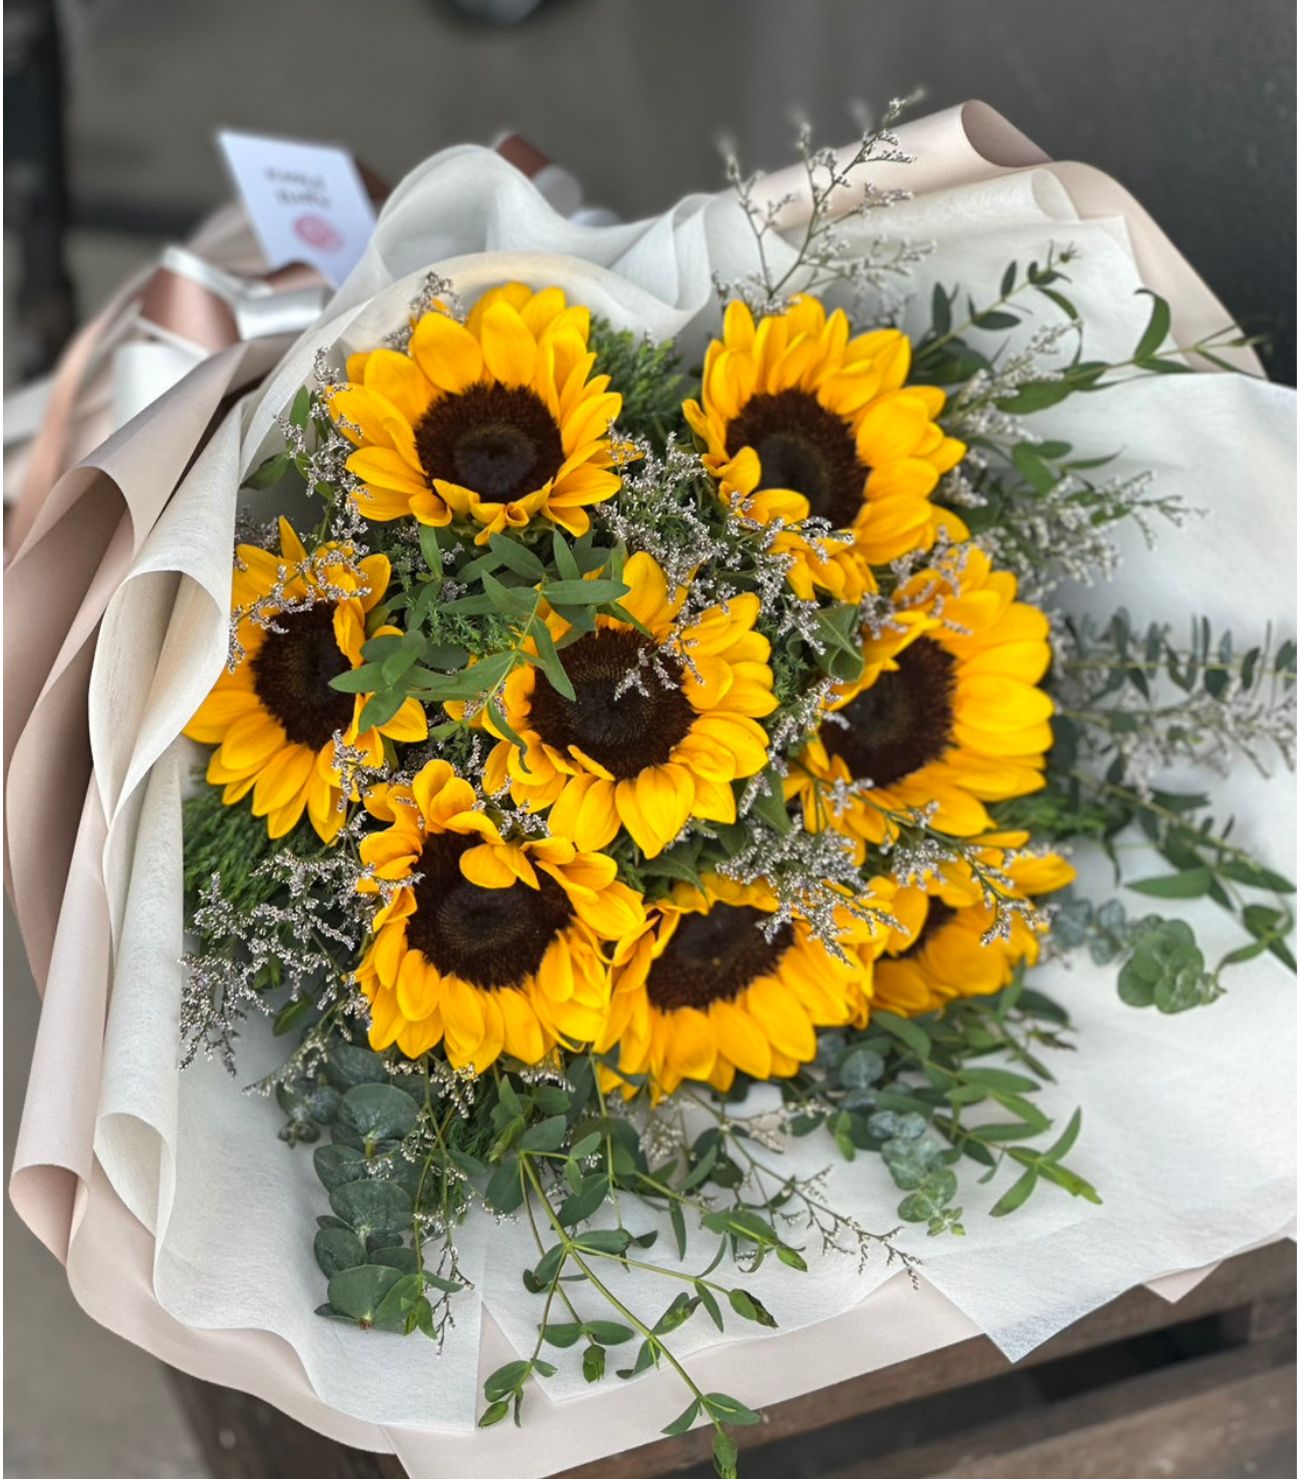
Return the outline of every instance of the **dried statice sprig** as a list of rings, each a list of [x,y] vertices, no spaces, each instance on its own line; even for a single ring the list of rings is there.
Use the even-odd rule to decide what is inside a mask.
[[[415,324],[427,313],[439,311],[458,322],[464,322],[465,310],[451,280],[443,277],[434,271],[430,271],[425,276],[418,291],[410,301],[406,322],[383,338],[384,346],[402,352],[407,352]]]
[[[228,672],[234,673],[248,655],[239,633],[245,620],[271,633],[283,634],[284,628],[277,626],[277,619],[310,610],[319,603],[337,603],[370,593],[357,550],[347,545],[311,553],[300,561],[283,561],[277,565],[276,578],[270,589],[248,604],[233,606],[229,620]],[[353,586],[342,586],[335,577],[342,572],[352,575],[357,583]],[[287,587],[297,580],[305,587],[301,595],[290,594]],[[247,569],[236,551],[234,568],[241,573]]]
[[[770,940],[784,925],[801,918],[833,957],[844,961],[847,957],[840,942],[844,912],[883,930],[903,928],[888,911],[865,896],[850,841],[832,831],[809,832],[797,827],[783,831],[751,812],[745,841],[738,852],[716,866],[719,874],[743,884],[763,883],[771,887],[779,905],[759,926]]]
[[[788,583],[792,557],[772,548],[785,524],[761,524],[721,500],[695,451],[672,438],[661,456],[644,440],[632,439],[636,459],[625,469],[618,499],[598,505],[593,511],[602,528],[614,538],[651,555],[663,570],[670,589],[682,588],[687,592],[676,625],[682,629],[709,607],[724,604],[743,589],[734,572],[745,570],[745,587],[757,593],[764,628],[778,638],[792,632],[820,652],[822,645],[817,633],[818,603],[799,599]],[[690,654],[674,652],[688,663]]]
[[[219,1056],[229,1071],[234,1072],[234,1048],[239,1026],[251,1012],[271,1013],[265,992],[270,985],[288,986],[291,1000],[310,993],[322,1013],[337,1005],[364,1011],[364,1003],[350,980],[352,970],[375,904],[357,891],[357,884],[366,871],[355,856],[363,818],[360,813],[343,827],[336,847],[303,857],[285,847],[257,867],[251,875],[272,885],[271,895],[236,904],[226,895],[220,874],[214,872],[192,922],[201,946],[184,957],[186,976],[181,1005],[182,1066],[187,1066],[201,1052],[209,1059]]]
[[[841,225],[910,198],[907,189],[883,189],[860,174],[867,165],[914,163],[914,157],[903,150],[893,128],[913,99],[892,100],[879,126],[865,128],[856,149],[844,160],[832,149],[815,147],[810,125],[805,121],[798,126],[796,144],[807,178],[810,210],[793,261],[779,274],[770,259],[769,246],[773,237],[784,237],[781,222],[798,197],[792,193],[765,200],[757,189],[762,174],[745,174],[733,149],[723,148],[726,176],[754,238],[758,262],[756,269],[735,279],[714,278],[720,300],[740,299],[761,315],[782,312],[796,292],[821,292],[836,284],[848,286],[857,307],[869,296],[910,273],[912,267],[932,248],[882,236],[867,244],[846,240]],[[852,198],[846,210],[839,208],[846,194]]]
[[[1187,645],[1177,644],[1167,623],[1152,623],[1143,631],[1135,630],[1126,611],[1119,611],[1101,628],[1088,617],[1054,623],[1054,691],[1060,711],[1075,724],[1085,753],[1105,764],[1121,759],[1127,784],[1148,799],[1161,776],[1177,765],[1190,763],[1226,775],[1242,757],[1266,778],[1275,760],[1294,770],[1296,762],[1294,643],[1274,648],[1270,631],[1259,646],[1242,649],[1229,632],[1215,638],[1207,621],[1194,621]]]
[[[1111,532],[1120,522],[1131,521],[1139,528],[1149,548],[1155,546],[1154,518],[1159,518],[1178,528],[1200,510],[1189,509],[1177,496],[1151,492],[1154,475],[1144,472],[1094,485],[1070,473],[1044,494],[1017,501],[1014,519],[1006,519],[975,537],[974,543],[987,552],[994,563],[1018,576],[1020,598],[1040,605],[1065,581],[1088,586],[1113,578],[1123,560]]]
[[[914,1284],[921,1261],[894,1242],[901,1230],[898,1226],[884,1233],[872,1232],[855,1219],[837,1212],[828,1199],[829,1167],[806,1177],[792,1177],[754,1154],[753,1146],[776,1156],[786,1151],[795,1121],[804,1113],[805,1105],[790,1102],[763,1114],[732,1117],[725,1106],[713,1102],[686,1085],[678,1093],[713,1116],[726,1143],[728,1157],[742,1168],[741,1188],[751,1202],[771,1208],[774,1221],[818,1233],[822,1253],[856,1257],[859,1275],[864,1271],[873,1254],[884,1252],[887,1267],[899,1263]]]
[[[899,887],[923,889],[953,863],[962,864],[980,889],[982,906],[992,911],[992,919],[980,942],[986,946],[1009,938],[1015,919],[1021,919],[1037,933],[1046,929],[1050,915],[1045,906],[1018,894],[1009,868],[1017,859],[1037,855],[1031,848],[1004,850],[1000,864],[991,863],[976,841],[969,841],[936,831],[932,825],[937,803],[925,807],[904,812],[881,810],[894,834],[878,846],[879,853]]]

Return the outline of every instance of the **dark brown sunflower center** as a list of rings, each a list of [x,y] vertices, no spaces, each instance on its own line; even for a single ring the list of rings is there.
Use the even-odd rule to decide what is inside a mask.
[[[413,430],[420,462],[429,480],[440,479],[466,487],[492,502],[506,502],[525,497],[553,477],[565,460],[560,431],[549,409],[533,391],[522,387],[476,384],[461,392],[435,400]]]
[[[646,767],[666,763],[675,747],[688,733],[695,714],[681,687],[682,671],[679,663],[638,632],[621,629],[599,629],[563,649],[561,659],[575,692],[576,702],[565,699],[541,672],[537,673],[530,706],[530,722],[543,741],[559,749],[575,745],[619,779],[633,777]],[[629,672],[637,674],[635,684],[627,686]]]
[[[849,527],[860,512],[869,468],[860,461],[852,431],[842,419],[822,406],[814,396],[798,389],[753,396],[727,428],[726,451],[733,458],[745,445],[755,449],[761,465],[760,489],[791,489],[808,498],[812,514],[839,528]]]
[[[317,750],[328,744],[336,731],[347,731],[353,717],[354,697],[330,688],[330,681],[352,667],[348,657],[338,647],[333,628],[334,603],[319,603],[304,611],[277,615],[273,622],[278,631],[268,631],[262,646],[252,660],[255,691],[265,708],[280,723],[289,741]]]
[[[572,910],[564,890],[547,875],[539,873],[540,889],[533,889],[522,882],[503,889],[488,889],[470,882],[460,871],[459,860],[464,851],[477,843],[477,838],[442,833],[427,840],[415,869],[423,875],[414,888],[416,911],[408,923],[407,944],[421,951],[442,974],[454,974],[481,990],[518,986],[537,970],[552,940],[572,919]]]
[[[919,638],[900,653],[898,671],[882,673],[874,684],[822,725],[822,738],[829,753],[843,758],[855,780],[870,780],[877,786],[890,786],[944,755],[952,737],[955,659],[941,646],[929,638]]]
[[[712,1001],[731,1000],[757,978],[773,970],[789,948],[793,937],[789,924],[782,924],[770,942],[760,927],[770,916],[752,907],[717,904],[706,914],[683,914],[666,949],[652,965],[646,985],[651,1003],[667,1012],[686,1007],[707,1008]]]
[[[917,955],[934,936],[955,917],[957,910],[938,899],[932,898],[929,902],[927,916],[915,939],[896,958],[907,959]]]

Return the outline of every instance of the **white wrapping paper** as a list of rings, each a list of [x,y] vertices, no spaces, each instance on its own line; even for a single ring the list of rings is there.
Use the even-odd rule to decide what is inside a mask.
[[[679,337],[695,353],[710,327],[710,277],[751,266],[749,232],[729,200],[700,196],[650,224],[592,229],[559,220],[524,180],[483,150],[453,150],[433,158],[394,192],[367,255],[323,318],[211,441],[150,533],[105,614],[90,687],[89,728],[95,771],[50,969],[51,988],[15,1176],[14,1200],[56,1247],[64,1216],[72,1287],[94,1315],[181,1366],[267,1395],[298,1417],[352,1443],[396,1450],[417,1479],[490,1473],[506,1458],[523,1479],[649,1440],[683,1405],[670,1372],[641,1377],[631,1405],[620,1381],[589,1389],[564,1368],[534,1399],[525,1430],[472,1431],[482,1372],[531,1347],[540,1310],[518,1279],[533,1256],[526,1227],[470,1223],[461,1250],[475,1284],[440,1360],[426,1343],[362,1333],[310,1315],[323,1286],[311,1256],[311,1231],[325,1201],[305,1154],[277,1141],[278,1112],[210,1066],[174,1069],[181,924],[179,802],[193,748],[175,739],[224,660],[235,493],[321,346],[337,355],[373,343],[397,322],[425,270],[434,265],[467,297],[507,277],[560,286],[618,324]],[[1035,983],[1065,1002],[1080,1027],[1080,1054],[1052,1061],[1059,1083],[1042,1097],[1048,1113],[1085,1105],[1085,1130],[1071,1161],[1100,1187],[1106,1206],[1094,1209],[1046,1187],[1012,1219],[983,1217],[1007,1180],[967,1193],[966,1239],[931,1242],[911,1228],[899,1240],[924,1259],[924,1289],[915,1292],[876,1259],[859,1278],[854,1259],[822,1258],[809,1238],[810,1273],[763,1272],[747,1281],[777,1315],[782,1332],[724,1342],[695,1321],[676,1336],[706,1389],[730,1390],[754,1404],[790,1396],[984,1330],[1014,1357],[1136,1283],[1210,1263],[1287,1227],[1294,1207],[1291,1083],[1294,1042],[1293,985],[1270,957],[1236,969],[1226,1001],[1174,1020],[1121,1007],[1110,970],[1050,968]],[[1294,397],[1260,382],[1209,374],[1170,378],[1067,403],[1035,423],[1093,453],[1123,451],[1116,469],[1154,467],[1162,489],[1211,512],[1181,531],[1165,530],[1155,557],[1135,548],[1116,587],[1076,597],[1104,612],[1123,600],[1140,620],[1204,611],[1250,637],[1293,606]],[[1050,243],[1079,247],[1070,292],[1088,324],[1088,356],[1126,356],[1147,316],[1128,218],[1083,219],[1059,177],[1042,167],[1004,175],[992,167],[962,185],[938,172],[939,188],[861,228],[934,239],[938,248],[914,278],[920,305],[934,280],[992,292],[1008,259],[1043,258]],[[71,1117],[50,1112],[47,1083],[71,1036],[98,1063],[100,1027],[54,1005],[59,972],[90,971],[107,996],[110,930],[115,960],[95,1099]],[[1243,770],[1220,792],[1243,843],[1291,875],[1291,781],[1262,782]],[[832,1171],[830,1202],[876,1230],[892,1227],[898,1192],[868,1157]],[[256,1078],[277,1050],[254,1025],[245,1036],[240,1079]],[[837,1160],[817,1137],[793,1146],[784,1165],[805,1175]],[[668,1300],[658,1279],[642,1298],[632,1275],[619,1292],[653,1316]],[[88,904],[104,913],[98,955],[77,954]],[[1218,920],[1197,924],[1212,953]]]

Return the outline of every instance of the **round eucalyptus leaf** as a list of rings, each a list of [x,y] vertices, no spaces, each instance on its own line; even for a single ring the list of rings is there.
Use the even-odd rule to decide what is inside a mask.
[[[331,1191],[330,1204],[333,1212],[349,1224],[359,1236],[380,1232],[389,1232],[404,1228],[412,1221],[413,1206],[410,1196],[399,1186],[391,1182],[368,1178],[342,1184]]]
[[[404,1237],[403,1233],[394,1229],[370,1233],[366,1239],[366,1245],[368,1258],[379,1253],[403,1246]]]
[[[838,1064],[839,1079],[845,1089],[861,1091],[867,1089],[883,1075],[885,1065],[882,1057],[872,1049],[859,1045],[846,1053]]]
[[[374,1264],[396,1268],[402,1275],[411,1275],[418,1272],[418,1262],[414,1249],[398,1245],[379,1249],[369,1253],[369,1261]]]
[[[360,1241],[350,1229],[331,1227],[318,1228],[314,1242],[314,1255],[321,1270],[328,1279],[345,1269],[366,1263],[366,1253]]]
[[[385,1140],[400,1140],[413,1128],[418,1118],[418,1108],[410,1096],[388,1083],[369,1083],[354,1086],[344,1095],[340,1115],[340,1123],[370,1143]]]
[[[322,1124],[331,1124],[337,1116],[341,1102],[341,1096],[338,1090],[327,1084],[316,1084],[302,1095],[302,1103],[312,1119]]]
[[[342,1270],[329,1280],[328,1297],[330,1308],[364,1325],[373,1325],[379,1307],[388,1293],[403,1277],[397,1270],[381,1265],[364,1264]]]
[[[382,1056],[365,1047],[351,1044],[339,1043],[331,1046],[327,1063],[327,1071],[337,1084],[345,1090],[359,1084],[384,1082],[388,1077]]]
[[[366,1158],[358,1149],[338,1144],[316,1147],[312,1156],[317,1176],[330,1192],[337,1187],[364,1177],[366,1173]]]

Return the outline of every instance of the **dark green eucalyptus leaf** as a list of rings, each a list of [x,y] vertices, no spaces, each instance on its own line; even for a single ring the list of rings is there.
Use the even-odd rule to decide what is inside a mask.
[[[315,1236],[313,1250],[317,1264],[328,1279],[345,1269],[366,1263],[366,1254],[363,1244],[350,1229],[329,1226],[319,1228]]]
[[[329,1305],[336,1311],[364,1325],[373,1325],[386,1295],[401,1280],[401,1275],[394,1269],[379,1265],[364,1264],[344,1269],[329,1279],[328,1292]]]
[[[390,1083],[365,1083],[349,1089],[343,1097],[339,1120],[366,1142],[403,1139],[416,1125],[419,1115],[418,1107],[409,1094]]]
[[[343,1184],[330,1192],[331,1210],[359,1233],[388,1233],[409,1226],[413,1216],[413,1203],[407,1192],[394,1182],[371,1178]]]

